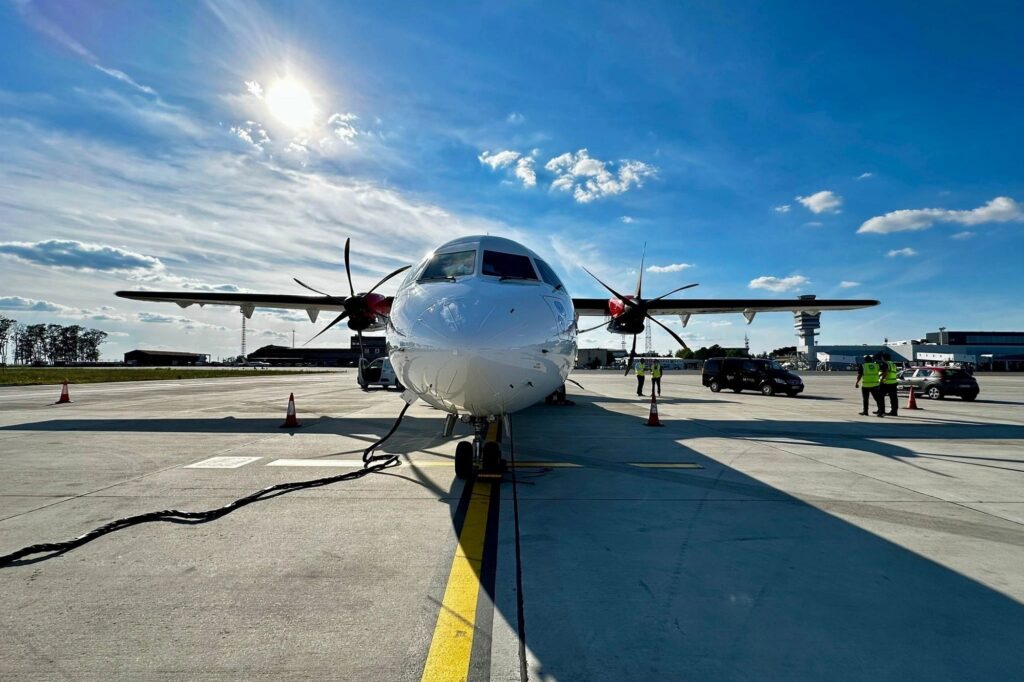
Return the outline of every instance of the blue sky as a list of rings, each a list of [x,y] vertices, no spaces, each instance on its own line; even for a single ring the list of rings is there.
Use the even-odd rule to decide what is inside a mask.
[[[229,309],[182,310],[115,299],[112,291],[134,287],[303,293],[290,278],[343,290],[343,240],[352,236],[355,277],[364,286],[453,236],[483,231],[519,239],[555,263],[574,296],[601,296],[603,291],[579,268],[584,264],[618,289],[635,283],[643,242],[649,242],[645,291],[655,294],[695,281],[692,297],[791,296],[878,298],[878,309],[824,315],[821,343],[854,343],[919,337],[938,328],[1023,329],[1020,255],[1024,250],[1024,173],[1021,113],[1024,95],[1023,9],[1012,3],[829,6],[819,3],[512,3],[464,4],[299,2],[92,3],[0,1],[0,313],[25,321],[77,322],[113,332],[103,354],[114,359],[135,346],[186,349],[226,356],[237,352],[240,315]],[[683,332],[692,345],[741,345],[746,332],[755,350],[795,343],[789,315],[760,315],[750,327],[733,315],[694,318]],[[256,313],[250,346],[308,338],[316,331],[302,315]],[[618,345],[618,339],[597,331],[580,339],[583,346]],[[654,349],[671,350],[673,341],[658,329]],[[321,337],[330,345],[348,341],[343,334]]]

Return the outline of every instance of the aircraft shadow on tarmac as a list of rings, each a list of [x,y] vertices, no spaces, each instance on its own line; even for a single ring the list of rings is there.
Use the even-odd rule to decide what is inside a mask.
[[[601,408],[604,396],[573,395],[576,406],[558,414],[561,437],[551,438],[551,408],[538,405],[514,416],[515,450],[520,460],[556,460],[584,465],[579,469],[518,470],[525,639],[534,661],[532,679],[923,679],[994,679],[1017,675],[1024,667],[1024,650],[1013,641],[1024,628],[1024,606],[976,581],[681,445],[696,437],[740,438],[749,443],[782,435],[892,457],[914,457],[914,450],[878,443],[872,439],[1024,439],[1024,427],[963,423],[949,425],[784,421],[780,422],[681,420],[662,417],[666,429],[645,429],[638,417]],[[914,528],[931,528],[1024,548],[1024,533],[1005,524],[944,520],[911,511],[888,512],[866,502],[862,515]],[[518,607],[506,586],[495,591],[485,569],[480,581],[505,619],[514,624]],[[698,470],[643,469],[628,461],[691,461],[706,467]],[[605,437],[637,435],[613,457]],[[457,531],[460,481],[448,492]],[[507,504],[500,522],[502,534],[512,533]],[[600,433],[587,433],[585,424],[600,423]],[[504,483],[500,495],[511,497],[511,484]]]

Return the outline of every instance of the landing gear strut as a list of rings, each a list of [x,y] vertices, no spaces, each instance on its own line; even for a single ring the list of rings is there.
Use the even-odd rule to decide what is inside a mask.
[[[468,479],[477,476],[484,478],[499,478],[505,468],[505,463],[501,456],[501,448],[499,442],[487,439],[488,430],[493,422],[486,417],[469,417],[474,429],[474,435],[472,443],[463,440],[457,444],[455,456],[455,472],[457,477],[461,479]],[[500,422],[498,422],[498,432],[500,435]]]

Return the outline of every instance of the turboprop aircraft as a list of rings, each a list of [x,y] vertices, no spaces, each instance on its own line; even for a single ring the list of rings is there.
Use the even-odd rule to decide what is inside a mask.
[[[414,395],[447,414],[445,431],[448,435],[459,417],[474,426],[474,441],[458,443],[454,468],[461,479],[502,468],[500,446],[484,439],[488,424],[563,390],[576,356],[577,335],[604,326],[609,332],[634,335],[627,370],[635,357],[636,338],[648,320],[666,329],[685,349],[685,341],[653,316],[679,314],[684,324],[694,314],[740,312],[751,322],[756,312],[846,310],[878,305],[875,300],[761,299],[667,299],[668,295],[697,285],[686,285],[649,301],[642,298],[642,264],[635,294],[623,295],[597,279],[613,296],[609,299],[572,299],[553,268],[531,250],[512,240],[489,236],[458,237],[438,247],[415,266],[404,266],[387,275],[366,293],[356,293],[351,281],[350,240],[346,241],[344,255],[350,295],[341,297],[322,292],[296,279],[297,284],[320,295],[119,291],[119,297],[145,301],[173,302],[184,308],[193,305],[237,305],[248,318],[257,307],[303,309],[314,323],[322,310],[339,313],[314,339],[345,319],[362,343],[362,332],[385,329],[389,358],[402,383]],[[382,284],[408,270],[393,297],[375,293]],[[577,325],[579,315],[608,317],[600,326],[580,331]]]

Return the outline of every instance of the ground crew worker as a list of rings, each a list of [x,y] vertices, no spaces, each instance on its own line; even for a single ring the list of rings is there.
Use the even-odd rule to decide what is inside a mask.
[[[882,369],[881,397],[880,404],[883,411],[886,397],[888,397],[890,405],[889,416],[898,416],[898,396],[897,392],[898,376],[898,367],[896,363],[891,360],[891,356],[887,351],[881,354],[882,361],[881,365]]]
[[[869,397],[874,397],[878,410],[874,413],[881,418],[885,415],[880,391],[881,375],[881,368],[871,355],[865,355],[863,364],[859,367],[855,387],[861,386],[863,409],[859,414],[866,416],[868,412]]]
[[[636,364],[635,371],[637,379],[637,396],[643,396],[643,389],[645,378],[645,367],[643,359],[639,359]]]
[[[653,362],[651,369],[652,385],[651,383],[652,396],[657,390],[657,395],[661,396],[661,383],[662,369],[659,361],[656,358]]]

